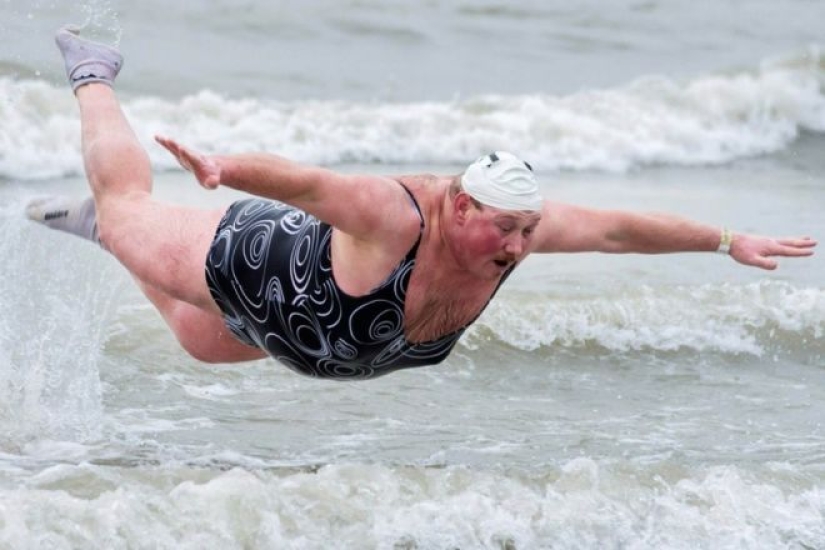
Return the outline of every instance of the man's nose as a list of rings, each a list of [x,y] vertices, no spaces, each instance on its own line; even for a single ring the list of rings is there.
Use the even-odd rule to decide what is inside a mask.
[[[518,257],[523,253],[524,247],[524,238],[519,234],[511,236],[505,244],[505,252],[513,255]]]

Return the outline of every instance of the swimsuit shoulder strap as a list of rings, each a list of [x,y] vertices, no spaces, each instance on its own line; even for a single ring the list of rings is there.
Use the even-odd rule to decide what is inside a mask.
[[[415,197],[410,189],[400,181],[396,180],[401,186],[407,194],[419,217],[420,223],[420,228],[419,235],[415,243],[407,254],[406,261],[413,260],[415,257],[422,238],[425,225],[424,217],[420,207]]]
[[[422,233],[424,228],[424,219],[423,214],[420,207],[411,190],[405,185],[402,182],[398,181],[399,184],[404,190],[408,195],[410,200],[416,211],[419,217],[420,221],[420,226]]]

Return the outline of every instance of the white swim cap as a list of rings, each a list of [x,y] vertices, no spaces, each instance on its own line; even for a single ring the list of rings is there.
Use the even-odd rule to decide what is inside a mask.
[[[543,200],[538,190],[538,185],[530,165],[508,152],[496,151],[477,160],[467,168],[461,179],[463,189],[472,197],[481,203],[490,206],[506,210],[541,210]]]

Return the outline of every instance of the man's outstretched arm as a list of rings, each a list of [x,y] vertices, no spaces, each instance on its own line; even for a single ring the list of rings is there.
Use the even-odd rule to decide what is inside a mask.
[[[168,138],[158,136],[155,140],[173,154],[184,168],[192,172],[204,188],[211,189],[223,185],[254,195],[283,202],[301,209],[355,237],[367,239],[388,232],[399,232],[408,226],[412,233],[417,233],[420,222],[408,205],[408,199],[400,185],[393,185],[393,180],[378,175],[344,175],[319,167],[300,164],[279,156],[270,154],[203,155]]]
[[[723,240],[722,228],[667,214],[645,214],[614,210],[602,210],[546,201],[543,210],[542,220],[537,229],[535,243],[535,252],[594,252],[655,254],[685,252],[711,252],[719,250]],[[780,239],[741,233],[730,233],[729,253],[737,262],[766,269],[774,269],[778,266],[775,257],[802,257],[812,255],[817,242],[809,237],[787,238]]]

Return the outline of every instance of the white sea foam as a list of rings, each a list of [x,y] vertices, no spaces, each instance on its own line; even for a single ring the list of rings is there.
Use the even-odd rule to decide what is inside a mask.
[[[771,483],[768,473],[761,480],[732,466],[711,467],[668,479],[609,467],[581,457],[537,478],[481,472],[455,467],[442,469],[402,468],[360,465],[326,466],[315,472],[284,473],[235,469],[229,471],[169,470],[160,482],[147,481],[140,472],[108,468],[60,466],[33,478],[28,486],[4,492],[4,520],[0,542],[5,547],[76,548],[80,547],[184,549],[216,548],[307,549],[354,548],[428,549],[433,548],[523,549],[642,548],[692,549],[697,548],[819,548],[824,541],[825,494],[821,488],[808,486],[781,489]]]
[[[181,387],[187,394],[198,399],[217,401],[230,401],[238,395],[239,391],[222,384],[211,384],[207,386],[197,386],[186,384]]]
[[[757,70],[732,74],[710,74],[682,82],[659,76],[645,77],[615,89],[587,90],[561,97],[550,95],[466,97],[447,102],[372,103],[337,101],[295,101],[230,98],[208,89],[177,100],[148,97],[124,98],[124,107],[158,170],[176,168],[174,161],[150,140],[154,134],[167,134],[209,152],[272,151],[303,162],[326,164],[357,163],[462,165],[482,152],[497,149],[515,150],[541,170],[584,169],[619,171],[650,164],[722,164],[741,158],[783,150],[803,131],[825,132],[825,101],[822,54],[813,48],[804,56],[780,62],[766,62]],[[77,115],[70,92],[39,81],[19,81],[6,77],[0,78],[0,114],[4,122],[0,140],[0,177],[32,179],[81,174]]]
[[[797,288],[787,283],[772,281],[763,281],[744,285],[710,285],[670,288],[637,287],[635,291],[617,296],[543,298],[536,301],[535,296],[512,294],[510,300],[500,299],[493,303],[477,325],[470,329],[466,344],[473,348],[490,333],[507,344],[526,350],[534,350],[542,346],[579,347],[594,344],[609,350],[621,352],[644,349],[673,351],[681,349],[762,355],[768,351],[799,348],[807,348],[810,353],[823,352],[822,338],[825,333],[825,290],[817,288]]]

